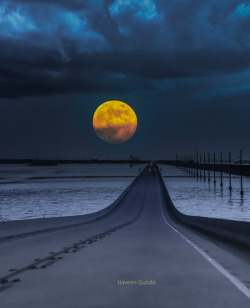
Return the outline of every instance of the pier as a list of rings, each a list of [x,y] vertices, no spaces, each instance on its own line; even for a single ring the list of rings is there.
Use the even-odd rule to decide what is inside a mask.
[[[245,308],[250,307],[250,257],[249,248],[250,242],[250,223],[184,215],[176,209],[170,198],[157,164],[145,168],[114,203],[100,212],[82,216],[7,222],[0,223],[0,301],[2,307],[15,308],[43,307],[54,308],[131,308],[167,308],[219,308],[223,307],[232,308],[238,307]]]

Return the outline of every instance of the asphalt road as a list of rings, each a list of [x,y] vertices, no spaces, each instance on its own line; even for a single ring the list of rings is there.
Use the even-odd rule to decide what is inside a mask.
[[[15,308],[45,308],[112,308],[149,307],[155,308],[165,307],[173,308],[234,307],[250,308],[250,279],[249,256],[247,251],[241,251],[212,240],[206,236],[178,224],[169,217],[166,211],[167,204],[163,197],[163,188],[159,174],[149,170],[144,172],[113,211],[101,219],[85,224],[52,232],[21,237],[1,244],[0,250],[0,298],[1,307]]]

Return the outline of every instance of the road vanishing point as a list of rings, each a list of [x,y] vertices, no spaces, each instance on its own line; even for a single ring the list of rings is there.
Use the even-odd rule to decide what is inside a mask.
[[[97,213],[80,217],[36,220],[28,222],[6,222],[0,226],[1,231],[11,229],[11,235],[3,234],[0,240],[0,303],[2,308],[143,308],[197,308],[223,308],[250,308],[250,282],[249,249],[242,245],[235,244],[218,237],[183,224],[171,214],[171,203],[158,166],[154,165],[143,170],[113,205]],[[41,227],[49,220],[54,227]]]

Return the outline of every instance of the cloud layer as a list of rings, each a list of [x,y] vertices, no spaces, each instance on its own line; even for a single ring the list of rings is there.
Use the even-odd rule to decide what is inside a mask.
[[[182,2],[158,0],[122,0],[54,1],[7,0],[0,3],[0,73],[1,97],[15,97],[69,93],[92,93],[125,92],[129,89],[155,89],[162,86],[161,82],[183,78],[203,78],[243,73],[250,69],[250,43],[249,39],[250,19],[249,6],[241,1],[229,0],[226,6],[224,1],[214,1],[182,0]]]

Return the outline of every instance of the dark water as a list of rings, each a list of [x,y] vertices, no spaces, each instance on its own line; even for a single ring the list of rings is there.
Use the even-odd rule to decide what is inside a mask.
[[[125,164],[61,165],[54,167],[31,167],[20,164],[18,165],[0,165],[0,221],[37,218],[87,214],[100,210],[111,204],[116,199],[138,174],[139,169],[145,167],[139,165],[132,168]],[[213,178],[210,182],[190,177],[183,171],[174,167],[161,165],[162,173],[164,180],[175,206],[185,214],[201,216],[218,217],[228,219],[250,221],[250,178],[244,178],[244,197],[240,196],[240,180],[237,176],[232,179],[233,190],[230,194],[228,175],[223,179],[224,185],[222,190],[218,182],[214,187]]]
[[[106,207],[116,200],[123,191],[131,182],[138,173],[139,166],[131,168],[127,165],[110,164],[96,165],[93,164],[89,165],[59,165],[55,167],[32,167],[24,165],[0,165],[0,221],[25,219],[74,215],[80,215],[95,212]]]
[[[228,174],[223,174],[223,187],[220,186],[220,179],[218,177],[216,186],[213,182],[213,178],[211,178],[210,184],[207,180],[189,177],[187,173],[175,167],[169,166],[161,166],[163,176],[169,176],[163,178],[167,187],[172,200],[176,207],[182,212],[189,215],[213,217],[236,220],[250,221],[250,179],[244,176],[243,180],[244,196],[242,197],[240,193],[240,176],[232,176],[232,185],[233,189],[231,193],[229,190],[229,181]],[[217,177],[221,175],[217,173]]]

